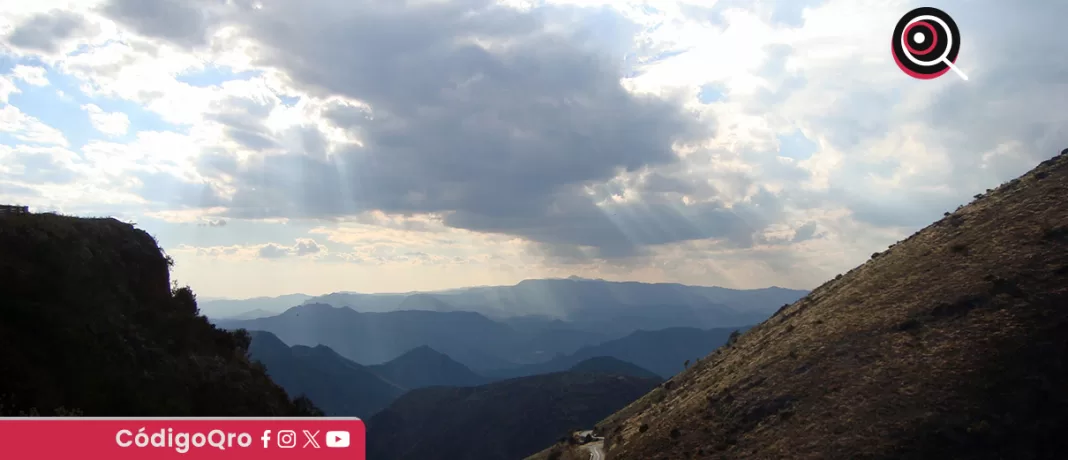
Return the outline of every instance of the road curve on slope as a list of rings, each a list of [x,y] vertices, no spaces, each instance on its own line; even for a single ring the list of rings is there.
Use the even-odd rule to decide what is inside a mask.
[[[603,450],[603,441],[597,441],[589,444],[585,446],[590,452],[589,460],[604,460],[605,458]]]
[[[588,450],[590,453],[589,460],[605,460],[605,455],[603,449],[603,438],[593,436],[593,430],[586,430],[584,431],[575,432],[574,435],[580,440],[582,440],[588,436],[592,436],[594,441],[582,445],[582,449]]]

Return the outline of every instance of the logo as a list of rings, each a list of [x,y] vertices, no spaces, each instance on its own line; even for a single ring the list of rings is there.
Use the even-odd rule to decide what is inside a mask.
[[[954,20],[942,10],[930,7],[921,7],[908,12],[898,22],[892,35],[892,52],[895,62],[902,71],[915,78],[927,80],[937,78],[952,70],[965,80],[969,78],[955,65],[961,46],[960,32]]]
[[[350,435],[348,431],[328,431],[326,434],[326,446],[332,448],[347,448],[350,444]]]
[[[288,449],[295,448],[297,442],[296,435],[295,431],[291,430],[283,430],[278,432],[277,445],[280,448]]]
[[[311,433],[310,430],[302,430],[304,435],[307,440],[301,448],[308,448],[309,445],[316,449],[321,448],[316,439],[320,431],[316,431],[313,433]]]

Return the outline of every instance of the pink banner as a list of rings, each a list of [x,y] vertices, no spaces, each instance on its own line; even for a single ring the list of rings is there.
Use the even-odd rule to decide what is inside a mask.
[[[0,418],[0,457],[13,459],[68,460],[75,458],[106,458],[111,460],[158,459],[227,459],[254,458],[258,460],[305,459],[310,460],[365,460],[365,425],[358,418],[150,418],[28,417],[24,418]]]

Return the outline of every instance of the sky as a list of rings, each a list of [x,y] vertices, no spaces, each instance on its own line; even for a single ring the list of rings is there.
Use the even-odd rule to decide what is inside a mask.
[[[882,0],[659,1],[535,0],[35,0],[1,0],[0,5],[0,201],[68,214],[117,217],[150,232],[176,263],[172,277],[204,296],[237,298],[340,291],[391,292],[516,283],[522,279],[565,276],[749,288],[773,286],[810,289],[844,272],[980,194],[1068,148],[1068,35],[1059,31],[1068,3],[1031,0],[886,1]],[[899,17],[918,6],[937,6],[955,18],[963,43],[956,65],[969,76],[916,80],[896,68],[888,43]]]

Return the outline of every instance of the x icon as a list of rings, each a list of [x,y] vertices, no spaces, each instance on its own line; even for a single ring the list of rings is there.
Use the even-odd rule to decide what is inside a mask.
[[[314,448],[318,449],[320,447],[316,439],[319,433],[319,430],[312,433],[308,430],[302,430],[307,440],[302,448],[306,448],[310,445]]]

